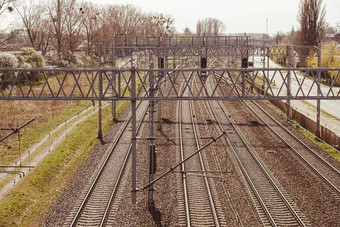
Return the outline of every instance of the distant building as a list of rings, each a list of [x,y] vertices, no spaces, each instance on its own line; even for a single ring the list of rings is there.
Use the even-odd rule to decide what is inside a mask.
[[[340,43],[340,33],[335,33],[337,34],[326,34],[325,37],[325,41],[337,41],[335,42]]]
[[[339,43],[340,43],[340,33],[336,33],[338,34],[334,34],[333,40]]]

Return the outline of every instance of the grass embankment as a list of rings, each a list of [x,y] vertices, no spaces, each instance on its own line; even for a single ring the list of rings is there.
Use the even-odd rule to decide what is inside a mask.
[[[79,125],[57,149],[51,153],[39,164],[21,181],[14,187],[10,193],[3,198],[0,204],[0,226],[41,226],[45,217],[55,202],[60,196],[62,192],[66,187],[68,183],[77,173],[83,166],[86,161],[90,156],[94,147],[97,143],[97,130],[93,130],[98,125],[98,115],[96,114],[86,121]],[[103,133],[106,133],[110,126],[111,121],[110,105],[103,110]],[[129,105],[129,102],[118,102],[120,112]]]
[[[289,122],[289,123],[307,138],[318,146],[325,151],[330,155],[336,159],[336,160],[340,161],[340,152],[335,149],[335,148],[324,142],[315,139],[315,135],[311,132],[304,128],[297,122],[293,120]],[[287,115],[283,112],[277,107],[269,101],[265,101],[269,104],[278,112],[284,115]]]
[[[295,126],[294,127],[306,137],[314,143],[325,151],[330,155],[340,162],[340,152],[338,151],[333,147],[326,143],[321,141],[315,140],[315,135],[309,131],[300,126],[296,123],[291,125]]]
[[[324,150],[330,155],[336,159],[336,160],[340,161],[340,152],[338,151],[333,147],[325,142],[321,141],[315,140],[315,135],[311,132],[307,130],[300,125],[295,121],[292,121],[295,123],[291,123],[293,127],[294,127],[307,138]],[[263,77],[261,76],[257,76],[259,77],[255,79],[255,84],[258,84],[256,85],[261,86],[263,83]],[[285,115],[287,115],[269,101],[265,101],[268,103],[273,107],[279,112]],[[340,120],[324,111],[322,111],[322,113],[337,120]],[[316,109],[317,108],[305,101],[302,101],[305,103],[310,105],[311,106]],[[250,86],[250,84],[248,81],[246,84],[247,88],[251,87]]]
[[[0,123],[1,127],[6,128],[15,128],[34,118],[36,120],[28,125],[20,131],[21,154],[25,152],[31,147],[38,142],[52,130],[58,126],[61,123],[65,122],[65,119],[68,119],[92,105],[92,103],[87,101],[19,101],[1,101],[0,114],[1,118]],[[0,150],[1,165],[9,165],[19,157],[19,149],[18,136],[16,133],[1,143]],[[10,132],[8,131],[3,131],[1,137]]]

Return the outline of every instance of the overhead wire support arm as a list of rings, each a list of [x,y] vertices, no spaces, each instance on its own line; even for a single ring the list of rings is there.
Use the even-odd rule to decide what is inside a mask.
[[[221,137],[226,135],[226,132],[223,131],[222,134],[221,134],[215,138],[212,138],[212,140],[193,153],[186,158],[182,161],[178,163],[174,166],[172,167],[167,171],[157,178],[138,190],[136,191],[143,191],[151,186],[161,179],[165,177],[168,174],[178,167],[204,149],[213,143],[217,141]]]
[[[0,142],[4,141],[6,139],[10,136],[18,132],[18,131],[26,126],[35,120],[34,118],[29,121],[25,123],[19,127],[14,129],[14,128],[9,129],[5,129],[1,128],[1,130],[12,130],[12,132],[6,136],[0,139]]]

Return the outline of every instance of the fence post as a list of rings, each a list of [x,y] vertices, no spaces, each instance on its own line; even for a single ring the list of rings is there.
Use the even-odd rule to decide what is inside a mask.
[[[319,70],[317,76],[318,76],[317,97],[318,95],[317,104],[317,125],[316,136],[320,138],[320,117],[321,103],[320,99],[321,95],[321,70],[320,72],[321,64],[321,42],[318,46],[318,68]]]

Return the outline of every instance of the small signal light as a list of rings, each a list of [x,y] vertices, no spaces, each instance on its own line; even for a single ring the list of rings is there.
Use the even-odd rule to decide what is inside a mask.
[[[206,57],[202,57],[201,60],[201,68],[206,68],[207,64],[207,58]]]
[[[242,68],[248,68],[248,58],[244,57],[246,58],[242,58],[242,60],[241,64]]]

